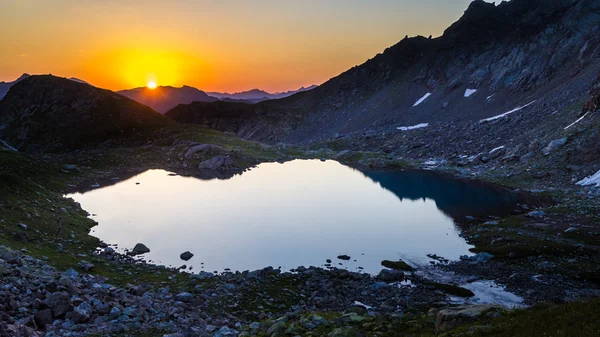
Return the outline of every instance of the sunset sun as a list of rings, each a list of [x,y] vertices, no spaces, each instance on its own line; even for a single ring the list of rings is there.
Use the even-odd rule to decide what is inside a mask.
[[[155,89],[157,88],[157,84],[156,81],[152,80],[147,82],[147,88],[151,89]]]

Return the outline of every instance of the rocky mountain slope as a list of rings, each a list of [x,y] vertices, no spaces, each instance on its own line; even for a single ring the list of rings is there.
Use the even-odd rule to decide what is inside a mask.
[[[209,95],[205,92],[189,86],[184,86],[179,88],[168,86],[160,86],[154,89],[150,89],[143,87],[120,91],[118,93],[145,105],[150,107],[158,112],[163,113],[175,107],[179,104],[187,104],[198,101],[199,102],[210,102],[217,101],[218,99]]]
[[[397,144],[392,138],[402,137],[402,142],[411,142],[398,127],[407,127],[428,123],[428,129],[444,128],[447,134],[455,134],[455,130],[469,130],[479,127],[481,120],[506,113],[533,102],[527,109],[515,110],[527,114],[528,122],[515,132],[519,135],[535,127],[553,124],[550,128],[564,127],[578,118],[579,109],[569,109],[585,99],[587,89],[599,70],[600,37],[597,33],[600,23],[600,3],[592,0],[515,0],[494,5],[480,0],[472,2],[461,19],[447,29],[441,37],[435,39],[422,37],[406,38],[360,66],[355,67],[310,91],[279,100],[263,102],[250,109],[255,117],[248,120],[246,112],[232,126],[221,121],[211,123],[222,125],[221,129],[238,132],[242,136],[262,140],[293,142],[310,142],[340,138],[354,139],[365,132],[386,136],[381,141]],[[212,107],[203,105],[187,108],[178,106],[171,115],[181,119],[183,109],[189,114],[202,115],[207,108],[215,118],[220,119],[213,111],[228,110],[224,105]],[[502,134],[488,127],[489,139],[512,138],[513,134]],[[531,141],[535,138],[530,135],[524,142]],[[476,133],[465,137],[472,138],[480,135]]]
[[[132,141],[147,132],[170,123],[169,119],[141,104],[118,94],[82,83],[49,75],[32,76],[14,85],[0,104],[0,138],[17,149],[31,152],[60,151],[71,150],[105,142],[118,142],[120,138]]]
[[[31,75],[24,73],[26,74],[21,75],[19,78],[14,81],[10,82],[0,82],[0,100],[2,100],[6,95],[11,87],[15,84],[24,79],[29,77]]]

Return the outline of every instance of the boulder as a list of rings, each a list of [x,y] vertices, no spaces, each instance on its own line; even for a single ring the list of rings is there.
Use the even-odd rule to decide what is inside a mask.
[[[378,275],[377,277],[380,281],[387,282],[394,282],[403,281],[405,280],[405,276],[403,272],[398,270],[383,269]]]
[[[140,255],[151,252],[150,251],[150,249],[148,247],[141,243],[137,243],[130,253],[130,255]]]
[[[53,322],[53,318],[52,311],[49,309],[44,309],[34,314],[34,321],[39,329],[44,329],[47,325],[51,325]]]
[[[187,261],[191,259],[194,255],[191,252],[187,251],[185,252],[181,254],[180,253],[180,258],[185,261]]]
[[[545,147],[542,151],[544,155],[548,155],[552,152],[562,147],[566,144],[568,139],[565,137],[566,138],[562,138],[554,140],[549,143],[547,147]]]
[[[436,333],[446,332],[462,325],[471,323],[479,319],[483,315],[492,312],[497,312],[505,309],[501,306],[496,304],[485,304],[483,305],[466,305],[454,307],[444,308],[438,312],[435,325]]]
[[[175,300],[178,301],[186,303],[188,303],[193,301],[194,297],[191,293],[185,292],[183,292],[176,295],[175,296]]]
[[[59,292],[51,294],[45,301],[45,302],[48,307],[52,312],[54,318],[60,318],[64,316],[71,308],[70,297],[69,293],[62,291],[64,292]]]
[[[279,321],[271,326],[266,332],[266,336],[277,336],[281,335],[287,330],[286,323],[283,321]]]
[[[212,158],[208,160],[202,162],[199,166],[200,169],[223,170],[229,170],[233,169],[233,159],[228,155],[220,155]]]
[[[86,322],[86,321],[90,319],[91,316],[93,311],[92,307],[89,303],[85,302],[82,302],[81,304],[76,307],[75,308],[73,313],[72,320],[76,323]]]
[[[205,153],[219,153],[223,150],[220,146],[209,144],[199,144],[201,145],[197,145],[193,146],[189,149],[187,151],[184,156],[184,157],[189,159],[190,158],[195,154],[200,152]]]

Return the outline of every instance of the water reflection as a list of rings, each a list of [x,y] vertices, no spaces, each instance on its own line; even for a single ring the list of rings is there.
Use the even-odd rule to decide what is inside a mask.
[[[452,259],[468,253],[469,245],[460,237],[451,217],[467,214],[476,215],[484,209],[494,210],[499,202],[503,209],[512,207],[516,199],[483,186],[474,185],[423,172],[372,172],[364,174],[335,162],[303,161],[298,160],[283,164],[265,163],[254,169],[226,180],[204,180],[194,176],[173,176],[162,170],[151,170],[111,185],[100,184],[102,188],[69,195],[95,216],[99,224],[92,233],[109,243],[118,243],[120,248],[130,248],[140,241],[152,249],[146,258],[168,265],[178,266],[185,263],[179,259],[180,253],[188,250],[196,255],[187,264],[196,270],[221,271],[226,268],[237,270],[256,269],[271,265],[288,269],[303,265],[323,265],[328,258],[352,270],[360,267],[369,272],[379,272],[381,260],[402,258],[415,263],[427,263],[426,254],[432,253]],[[350,255],[353,260],[346,262],[335,259],[340,254]]]

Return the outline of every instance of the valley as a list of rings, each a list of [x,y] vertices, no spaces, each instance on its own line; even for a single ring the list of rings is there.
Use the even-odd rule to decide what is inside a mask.
[[[0,337],[25,336],[454,336],[596,336],[600,331],[597,315],[600,310],[600,111],[600,38],[600,3],[591,0],[511,1],[496,5],[477,0],[438,38],[408,37],[371,59],[318,86],[285,97],[253,102],[212,96],[191,87],[177,88],[160,87],[170,106],[182,99],[173,89],[191,90],[190,98],[172,108],[137,99],[148,87],[117,93],[74,80],[48,75],[32,75],[15,81],[0,102]],[[192,252],[187,260],[179,253]]]

